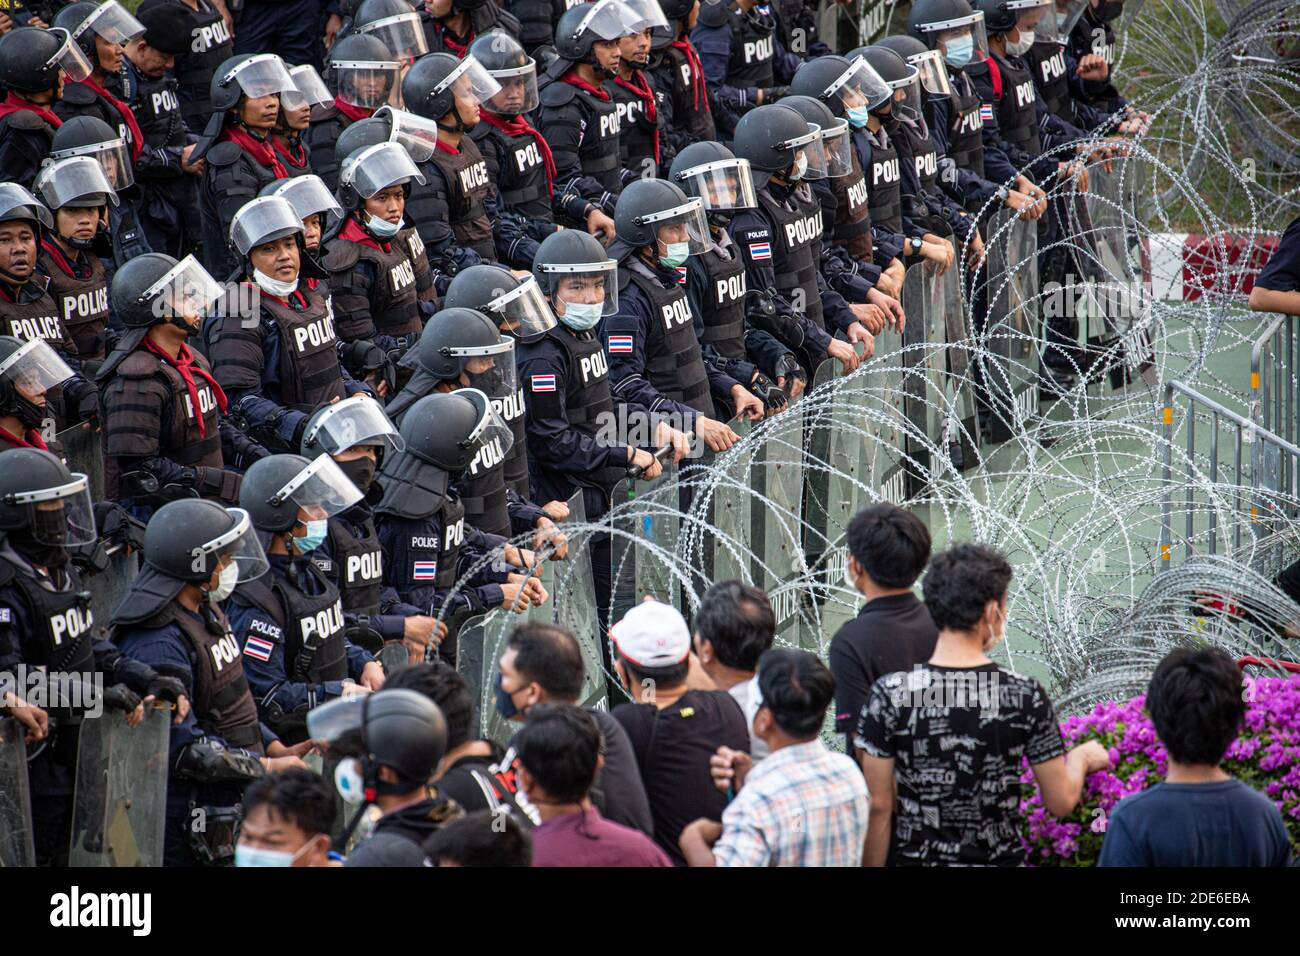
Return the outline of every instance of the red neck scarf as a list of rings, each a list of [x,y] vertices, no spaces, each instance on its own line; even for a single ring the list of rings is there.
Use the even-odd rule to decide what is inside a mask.
[[[47,108],[35,104],[23,98],[11,91],[0,104],[0,117],[24,110],[32,111],[53,128],[57,129],[62,125],[62,121],[57,115]]]
[[[613,81],[620,86],[631,91],[640,98],[644,105],[644,112],[647,120],[652,124],[657,123],[657,112],[655,102],[654,93],[642,70],[634,69],[632,73],[632,83],[619,76]],[[660,161],[660,153],[659,132],[656,126],[653,136],[654,156],[657,165]]]
[[[373,114],[374,110],[354,105],[340,98],[335,98],[335,105],[339,112],[346,117],[352,122],[356,122],[368,118]]]
[[[578,75],[575,68],[568,71],[561,76],[561,80],[568,83],[593,95],[600,99],[607,101],[611,98],[607,90],[593,85]]]
[[[297,169],[307,168],[308,158],[305,148],[301,142],[296,142],[292,148],[280,136],[275,136],[271,140],[275,152],[284,157],[285,162]]]
[[[42,239],[42,249],[46,252],[57,267],[70,277],[80,277],[73,262],[69,260],[56,243],[49,239]]]
[[[8,445],[13,448],[34,448],[42,450],[49,450],[38,429],[29,429],[23,437],[19,437],[0,426],[0,442]]]
[[[475,36],[472,26],[467,35],[463,40],[456,39],[455,36],[447,26],[439,20],[432,21],[434,29],[438,34],[444,47],[459,58],[463,59],[467,50],[474,40]]]
[[[227,397],[213,376],[197,363],[193,353],[188,346],[182,343],[179,349],[178,356],[174,358],[146,337],[144,344],[147,349],[175,368],[184,380],[195,417],[200,438],[205,436],[205,428],[194,375],[202,377],[212,388],[221,412],[226,412],[228,405]]]
[[[498,116],[483,109],[480,113],[480,120],[499,129],[508,136],[532,135],[542,157],[546,172],[549,193],[553,196],[553,181],[556,175],[556,167],[552,152],[544,137],[520,115],[510,119]]]
[[[238,126],[232,126],[223,132],[221,140],[234,142],[262,166],[271,169],[276,178],[288,178],[288,172],[277,157],[275,150],[269,141],[259,140],[245,129]]]
[[[688,39],[680,36],[669,45],[679,50],[684,54],[690,66],[692,77],[693,108],[697,110],[702,108],[707,110],[707,89],[702,64],[698,54]]]
[[[391,251],[391,243],[379,241],[364,228],[355,216],[350,216],[338,235],[342,240],[355,242],[385,252]]]
[[[439,139],[435,143],[435,151],[442,151],[452,155],[459,155],[460,151],[458,147],[451,146]]]
[[[140,128],[131,108],[124,102],[116,98],[92,78],[88,77],[82,83],[111,104],[122,117],[130,134],[130,140],[133,162],[138,161],[144,147],[144,138]]]

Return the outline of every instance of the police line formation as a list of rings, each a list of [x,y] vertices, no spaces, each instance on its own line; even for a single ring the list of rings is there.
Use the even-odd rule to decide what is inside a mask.
[[[710,582],[734,576],[764,586],[778,612],[780,642],[820,652],[857,597],[842,581],[847,518],[881,498],[911,506],[940,538],[972,537],[1001,547],[1018,562],[1008,659],[1041,672],[1071,709],[1134,687],[1166,646],[1186,638],[1188,598],[1230,588],[1261,611],[1244,621],[1208,620],[1197,635],[1265,655],[1286,606],[1271,583],[1298,503],[1289,488],[1206,472],[1205,452],[1180,459],[1192,418],[1161,428],[1159,383],[1174,377],[1221,398],[1242,391],[1207,371],[1211,356],[1251,341],[1255,329],[1228,287],[1176,304],[1149,295],[1150,237],[1176,213],[1218,233],[1239,201],[1258,232],[1296,206],[1282,174],[1296,144],[1285,122],[1241,104],[1296,93],[1286,30],[1267,3],[1232,12],[1227,39],[1207,50],[1208,9],[1188,0],[1175,21],[1139,15],[1139,0],[914,0],[903,24],[872,45],[832,54],[810,7],[739,0],[599,0],[593,3],[368,0],[342,8],[323,63],[287,63],[272,51],[236,54],[221,13],[205,1],[147,0],[133,13],[112,1],[74,3],[0,38],[0,419],[0,670],[96,675],[102,707],[130,714],[140,701],[191,704],[181,723],[83,720],[92,693],[72,683],[50,693],[51,741],[26,754],[11,720],[0,724],[6,862],[114,862],[105,837],[120,821],[166,815],[169,862],[225,859],[240,789],[306,738],[309,711],[408,662],[440,656],[465,674],[489,716],[503,639],[520,619],[558,620],[577,634],[587,658],[586,703],[617,702],[603,625],[649,594],[689,612]],[[117,802],[102,754],[137,768],[167,751],[166,798]],[[1164,518],[1220,545],[1163,573],[1155,517]],[[1124,98],[1123,49],[1139,43],[1154,77],[1140,109]],[[1247,133],[1261,145],[1261,168],[1243,173],[1239,145]],[[209,816],[202,840],[175,839],[196,806]],[[1224,247],[1209,250],[1223,275],[1243,268]],[[11,812],[27,798],[36,824],[24,835]],[[158,862],[162,850],[144,839],[134,862]]]

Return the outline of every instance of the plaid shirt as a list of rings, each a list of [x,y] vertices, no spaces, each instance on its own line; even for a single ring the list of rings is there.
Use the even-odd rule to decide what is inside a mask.
[[[828,751],[819,739],[786,747],[759,762],[748,774],[740,791],[722,815],[723,833],[713,848],[716,866],[861,866],[867,829],[868,801],[864,777],[849,757]]]

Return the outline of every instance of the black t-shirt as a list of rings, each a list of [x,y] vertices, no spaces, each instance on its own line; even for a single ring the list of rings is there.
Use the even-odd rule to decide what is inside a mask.
[[[716,788],[709,773],[709,760],[720,746],[749,752],[749,732],[743,713],[733,697],[724,691],[691,690],[664,710],[649,704],[622,703],[611,712],[626,731],[635,753],[654,822],[654,840],[678,866],[686,864],[677,842],[684,827],[701,816],[720,821],[727,796]]]
[[[1300,290],[1300,216],[1289,224],[1282,236],[1278,247],[1264,266],[1253,284],[1269,290],[1287,292]]]
[[[872,757],[893,758],[897,789],[890,854],[892,865],[1023,865],[1026,859],[1020,840],[1021,760],[1039,764],[1064,754],[1065,750],[1053,705],[1038,681],[1015,675],[991,663],[965,669],[927,664],[910,672],[889,674],[874,683],[858,724],[854,743]]]
[[[926,607],[912,592],[881,597],[866,603],[856,618],[842,625],[831,641],[828,658],[835,681],[836,697],[836,730],[845,734],[849,745],[846,752],[852,754],[852,737],[872,686],[881,677],[889,673],[911,671],[914,666],[926,662],[933,653],[937,639],[937,630]]]
[[[653,836],[654,824],[645,789],[641,779],[636,755],[626,732],[610,712],[588,708],[588,712],[594,717],[602,735],[603,769],[597,774],[591,793],[592,801],[605,819],[639,830],[649,836]]]

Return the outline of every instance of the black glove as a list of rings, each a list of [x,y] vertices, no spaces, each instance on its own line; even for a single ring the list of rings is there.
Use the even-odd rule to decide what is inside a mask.
[[[97,425],[99,421],[99,393],[95,384],[78,376],[64,383],[63,388],[67,415],[78,423],[83,422]]]
[[[769,411],[776,411],[785,408],[788,403],[788,399],[784,391],[760,372],[757,372],[750,386],[750,390],[763,401],[765,408]]]
[[[175,705],[179,697],[184,696],[186,692],[183,682],[175,677],[155,673],[149,682],[146,689],[146,696],[151,696]]]
[[[778,379],[787,379],[786,392],[790,392],[790,379],[795,377],[807,383],[807,376],[794,355],[787,353],[777,361],[774,371]]]
[[[762,101],[763,105],[769,105],[775,103],[789,93],[789,86],[773,86],[771,87],[762,88]]]
[[[115,502],[97,502],[94,506],[95,524],[100,533],[100,538],[108,545],[122,544],[135,551],[143,551],[144,543],[145,525]]]
[[[115,684],[105,689],[102,696],[102,704],[106,710],[119,710],[129,713],[141,704],[141,697],[124,684]]]

